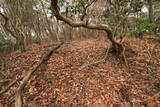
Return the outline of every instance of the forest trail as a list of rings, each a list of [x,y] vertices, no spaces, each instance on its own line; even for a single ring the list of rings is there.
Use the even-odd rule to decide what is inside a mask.
[[[129,105],[133,105],[136,107],[144,105],[148,105],[150,107],[156,107],[160,106],[160,43],[150,40],[143,40],[135,38],[127,38],[124,42],[126,49],[125,53],[129,68],[126,68],[123,62],[118,58],[109,53],[108,52],[105,61],[99,61],[105,57],[107,49],[111,46],[106,42],[97,38],[80,41],[76,41],[69,43],[65,43],[61,48],[57,50],[55,54],[51,56],[46,65],[41,66],[38,71],[34,74],[32,76],[24,90],[24,104],[28,105],[28,107],[39,107],[43,106],[52,107],[79,107],[109,107],[112,105],[120,105],[124,107],[129,107]],[[4,66],[2,73],[6,76],[0,80],[0,92],[11,82],[31,71],[36,64],[42,57],[47,51],[57,44],[46,44],[44,43],[40,45],[35,44],[26,48],[28,49],[24,54],[19,51],[14,52],[6,56]],[[19,85],[19,81],[13,86],[5,93],[1,95],[0,104],[2,107],[5,105],[9,107],[14,104],[14,95],[16,90]],[[96,64],[91,64],[98,61],[100,62]]]

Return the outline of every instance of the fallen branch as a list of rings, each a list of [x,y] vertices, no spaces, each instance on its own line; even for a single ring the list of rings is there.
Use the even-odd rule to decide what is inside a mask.
[[[22,91],[26,85],[28,80],[30,79],[33,73],[37,71],[37,70],[43,63],[47,62],[50,57],[55,51],[61,47],[62,44],[63,46],[63,43],[60,44],[56,47],[54,47],[40,60],[35,68],[24,77],[20,85],[17,90],[16,94],[15,103],[15,107],[23,107],[22,92]]]

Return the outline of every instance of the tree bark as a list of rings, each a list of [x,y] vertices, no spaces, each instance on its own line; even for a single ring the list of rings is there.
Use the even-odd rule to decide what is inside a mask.
[[[74,21],[69,18],[66,17],[61,15],[59,11],[58,2],[57,0],[51,0],[51,5],[54,16],[59,20],[60,20],[66,23],[72,27],[83,27],[89,29],[102,30],[106,32],[109,40],[111,41],[113,49],[113,51],[118,52],[122,52],[123,48],[122,44],[117,42],[113,36],[111,28],[107,25],[103,24],[92,24],[87,22],[81,21]]]
[[[17,41],[18,38],[12,31],[8,26],[9,18],[2,13],[0,11],[0,15],[4,18],[5,22],[3,26],[7,32],[8,31]]]
[[[149,20],[151,24],[153,21],[153,4],[152,0],[148,0],[148,4],[149,8],[148,6],[149,10]]]

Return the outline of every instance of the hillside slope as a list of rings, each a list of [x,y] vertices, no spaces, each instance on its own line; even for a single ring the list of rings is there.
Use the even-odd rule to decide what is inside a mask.
[[[32,76],[24,90],[24,104],[30,107],[39,107],[43,106],[50,107],[108,107],[112,106],[117,107],[128,107],[132,105],[135,107],[140,107],[144,106],[151,107],[159,107],[160,105],[160,43],[149,40],[142,40],[134,38],[129,38],[125,40],[124,44],[126,48],[125,52],[127,61],[129,65],[127,69],[121,59],[109,53],[108,52],[105,61],[101,61],[104,57],[110,44],[98,39],[93,39],[81,41],[77,41],[70,43],[65,43],[56,53],[52,55],[47,64],[43,66]],[[6,76],[0,80],[0,86],[1,84],[0,90],[3,90],[9,83],[18,78],[24,75],[32,69],[41,58],[52,46],[56,46],[56,44],[44,44],[40,45],[32,45],[27,48],[27,52],[23,53],[17,51],[10,54],[6,56],[5,65],[2,72]],[[5,106],[9,107],[14,104],[14,95],[18,86],[19,86],[19,81],[13,86],[5,93],[1,95],[0,106]],[[101,62],[94,64],[91,64],[98,61]]]

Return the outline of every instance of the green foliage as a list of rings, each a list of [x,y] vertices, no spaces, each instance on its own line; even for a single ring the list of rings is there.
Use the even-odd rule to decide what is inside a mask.
[[[10,40],[5,40],[0,34],[0,54],[7,54],[13,51],[14,50],[13,46],[15,46],[15,43]]]
[[[96,23],[99,24],[107,24],[111,26],[116,26],[116,17],[114,16],[107,17],[107,18],[102,16],[102,19]]]
[[[137,12],[141,11],[142,8],[144,4],[142,4],[144,3],[139,0],[132,0],[131,3],[131,7],[132,7],[131,11],[133,12]]]
[[[144,21],[146,22],[141,22],[137,28],[131,31],[131,33],[136,36],[137,36],[141,33],[154,33],[155,29],[160,27],[160,24],[156,23],[158,22],[154,22],[150,23],[149,21]]]
[[[107,16],[109,17],[102,16],[101,22],[100,20],[97,24],[106,24],[111,26],[112,27],[118,26],[117,25],[117,21],[121,21],[123,23],[127,22],[126,21],[126,17],[122,16],[117,16],[113,15],[111,16]]]
[[[48,85],[52,84],[54,79],[55,78],[51,75],[46,75],[45,78]]]
[[[70,12],[70,14],[83,14],[84,10],[83,11],[83,7],[87,2],[89,0],[81,0],[75,5],[71,5],[68,3],[67,2],[66,8],[67,12]]]
[[[58,4],[61,8],[64,4],[65,0],[58,0]]]
[[[80,5],[72,6],[70,5],[66,8],[68,8],[68,12],[75,14],[77,13],[81,13],[82,11]]]
[[[11,5],[18,3],[21,5],[24,3],[33,4],[35,4],[39,1],[37,0],[0,0],[0,4],[1,2],[5,3],[4,2],[7,4],[11,4],[9,5],[13,4]]]
[[[12,46],[16,43],[14,43],[10,40],[5,40],[4,38],[2,39],[1,37],[0,42],[0,47],[5,46]]]

